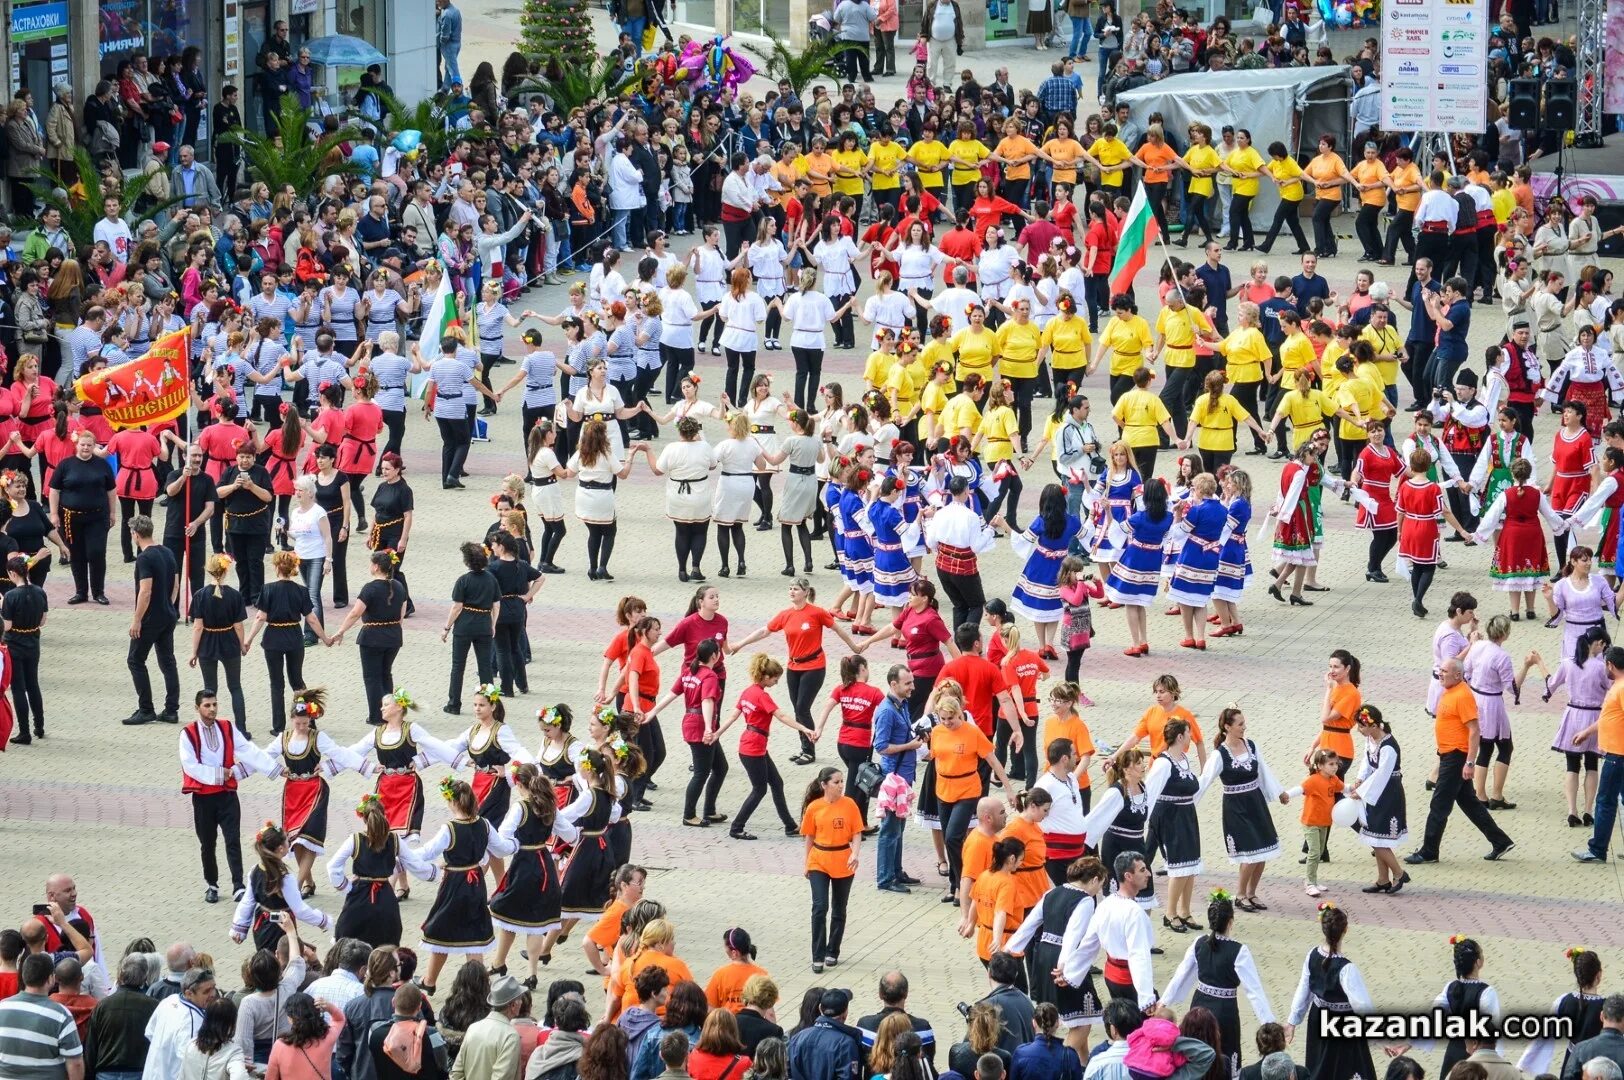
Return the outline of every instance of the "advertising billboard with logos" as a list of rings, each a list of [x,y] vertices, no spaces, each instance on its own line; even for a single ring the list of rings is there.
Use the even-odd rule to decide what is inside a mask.
[[[1382,11],[1382,128],[1393,131],[1482,132],[1487,125],[1486,102],[1488,0],[1384,0]]]

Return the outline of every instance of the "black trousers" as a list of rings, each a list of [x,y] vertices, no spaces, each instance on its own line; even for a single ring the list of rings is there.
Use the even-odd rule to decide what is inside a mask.
[[[227,864],[230,873],[233,892],[244,887],[240,832],[241,812],[237,794],[233,791],[192,795],[194,829],[199,842],[203,874],[207,885],[218,888],[218,869],[216,853],[216,833],[224,840]]]
[[[805,727],[814,727],[813,711],[818,697],[827,675],[826,666],[801,670],[791,669],[786,671],[786,686],[796,721]],[[805,734],[799,734],[800,751],[803,756],[811,757],[815,755],[815,746]]]
[[[979,625],[983,616],[986,601],[980,574],[970,575],[952,574],[938,569],[938,576],[944,593],[951,604],[952,622],[948,629],[950,633],[966,623]]]
[[[755,373],[756,354],[754,350],[745,352],[724,348],[726,363],[725,390],[730,400],[734,402],[742,402],[747,394]]]
[[[633,781],[634,801],[642,801],[652,779],[667,757],[667,751],[662,728],[657,720],[651,717],[638,725],[637,738],[638,746],[645,759],[645,768],[643,773]]]
[[[724,251],[726,258],[730,261],[736,257],[743,243],[756,234],[750,218],[736,222],[723,220],[722,225]]]
[[[16,730],[20,735],[30,731],[30,717],[33,717],[33,730],[37,733],[43,733],[44,719],[43,699],[39,676],[40,651],[37,642],[26,644],[20,641],[14,641],[9,645],[13,666],[13,675],[11,689],[16,721]]]
[[[701,742],[688,742],[693,767],[685,795],[684,819],[695,819],[699,814],[699,801],[701,793],[705,796],[703,813],[707,818],[716,814],[716,800],[728,771],[728,763],[720,742],[708,744]]]
[[[1255,247],[1255,237],[1252,223],[1249,216],[1249,209],[1254,196],[1236,194],[1232,192],[1230,205],[1231,235],[1228,250],[1249,250]]]
[[[852,799],[858,805],[864,828],[868,827],[869,797],[857,788],[856,777],[859,766],[872,760],[872,748],[867,745],[860,746],[856,745],[837,744],[837,751],[841,760],[846,766],[846,789]]]
[[[1405,262],[1413,263],[1416,252],[1416,244],[1413,231],[1414,211],[1398,210],[1390,221],[1383,251],[1383,259],[1388,262],[1395,262],[1397,250],[1400,244],[1405,248]]]
[[[1175,421],[1175,428],[1179,419],[1183,418],[1188,434],[1188,417],[1200,387],[1196,367],[1178,367],[1170,366],[1166,368],[1167,380],[1158,397]],[[1165,432],[1160,432],[1161,448],[1169,448]]]
[[[369,725],[376,726],[383,724],[380,703],[383,697],[394,690],[392,665],[399,651],[398,647],[382,647],[361,645],[359,649],[362,680],[367,699]]]
[[[808,872],[812,895],[812,952],[815,963],[830,958],[838,958],[844,934],[847,905],[855,875],[849,874],[844,877],[832,877],[821,871]]]
[[[1465,279],[1469,289],[1476,279],[1478,258],[1475,228],[1472,232],[1452,234],[1449,239],[1448,258],[1448,265],[1439,280],[1446,280],[1457,275]]]
[[[110,523],[103,512],[73,513],[73,520],[68,539],[71,573],[73,578],[75,595],[105,596],[107,539]]]
[[[457,482],[471,444],[471,429],[465,417],[448,418],[440,417],[436,421],[442,441],[441,470],[442,483]]]
[[[205,574],[206,549],[205,528],[201,528],[190,538],[165,535],[163,543],[175,558],[177,565],[183,569],[189,593],[194,593],[203,585]]]
[[[1154,445],[1130,448],[1137,469],[1142,477],[1153,476],[1158,453],[1158,447]]]
[[[1298,251],[1307,250],[1309,246],[1300,222],[1300,201],[1281,200],[1277,205],[1274,217],[1261,247],[1265,251],[1271,248],[1283,227],[1288,228],[1296,241]]]
[[[269,673],[273,714],[271,730],[273,734],[282,732],[288,714],[285,709],[284,685],[296,692],[303,690],[306,684],[302,672],[304,648],[294,649],[264,649],[264,657]]]
[[[269,533],[226,533],[225,538],[229,553],[236,565],[238,588],[246,605],[252,607],[257,601],[264,582],[264,566],[265,552],[270,540]]]
[[[695,349],[691,347],[679,347],[662,344],[660,348],[665,376],[665,394],[667,404],[674,404],[681,399],[680,384],[682,377],[692,371],[695,363]]]
[[[1165,203],[1169,186],[1168,182],[1156,183],[1145,182],[1144,187],[1147,200],[1149,202],[1162,237],[1167,238],[1169,234]]]
[[[480,685],[494,683],[493,646],[493,637],[477,637],[455,633],[451,637],[451,668],[447,703],[454,708],[460,708],[462,687],[469,649],[473,649]]]
[[[332,570],[330,575],[332,600],[335,616],[341,615],[341,610],[349,605],[349,589],[347,575],[347,551],[350,539],[339,540],[335,531],[333,538],[332,551]]]
[[[122,553],[125,562],[134,562],[133,540],[128,529],[129,520],[138,513],[150,516],[152,512],[154,499],[137,499],[120,497],[120,538]]]
[[[162,630],[150,631],[143,629],[141,636],[130,641],[127,654],[127,665],[136,691],[138,710],[144,712],[159,712],[154,707],[152,684],[146,668],[148,653],[156,652],[158,666],[164,680],[165,692],[162,712],[176,713],[179,706],[179,676],[174,653],[174,626],[170,625]]]
[[[529,687],[522,640],[525,628],[524,622],[497,623],[494,644],[495,670],[499,673],[503,695],[512,695],[517,687],[520,692],[528,692]],[[482,681],[490,681],[482,675]],[[476,663],[478,655],[476,643]]]
[[[1374,260],[1382,257],[1384,248],[1383,239],[1378,226],[1378,221],[1381,207],[1369,204],[1361,204],[1355,223],[1355,232],[1361,243],[1364,257]]]
[[[1231,385],[1231,392],[1241,406],[1250,414],[1259,421],[1260,425],[1267,426],[1264,422],[1266,418],[1259,411],[1259,392],[1269,385],[1261,380],[1257,382],[1237,382]],[[1254,450],[1262,451],[1266,449],[1266,443],[1253,431],[1252,438]]]
[[[1316,255],[1322,257],[1334,257],[1337,252],[1336,237],[1331,222],[1339,204],[1337,199],[1317,199],[1313,215],[1314,241],[1313,249]]]
[[[949,890],[956,896],[961,883],[963,869],[962,850],[965,839],[975,820],[975,807],[980,798],[973,797],[952,802],[944,801],[939,802],[939,818],[941,822],[949,869]]]
[[[797,826],[797,822],[788,809],[782,777],[770,755],[753,756],[741,754],[739,759],[752,787],[733,818],[732,832],[744,832],[749,819],[765,796],[770,792],[782,824],[787,829]]]
[[[1110,286],[1108,274],[1089,274],[1085,280],[1085,298],[1091,334],[1098,333],[1098,319],[1101,314],[1110,314]]]
[[[1472,783],[1463,777],[1462,768],[1468,762],[1465,750],[1438,754],[1438,772],[1425,826],[1424,840],[1419,852],[1429,858],[1437,858],[1447,822],[1452,809],[1457,807],[1496,849],[1512,843],[1509,836],[1497,826],[1486,806],[1477,798]]]
[[[247,732],[246,706],[241,679],[241,654],[221,658],[205,657],[199,658],[199,668],[202,675],[203,688],[218,695],[219,683],[218,675],[223,671],[232,706],[233,719],[239,732]]]
[[[1367,573],[1379,573],[1386,555],[1395,547],[1399,531],[1395,528],[1372,530],[1367,553]]]
[[[823,360],[823,350],[819,349],[791,346],[791,352],[795,363],[794,402],[803,409],[812,410],[819,385]]]
[[[400,453],[403,443],[406,425],[406,413],[402,411],[385,411],[381,412],[388,435],[383,449],[384,453]],[[375,476],[380,467],[375,465]]]
[[[1040,775],[1037,759],[1038,728],[1023,728],[1023,745],[1011,761],[1009,748],[1012,740],[1012,729],[1008,721],[1001,717],[997,721],[995,736],[995,749],[1000,762],[1007,765],[1011,779],[1024,781],[1027,789],[1031,789]]]

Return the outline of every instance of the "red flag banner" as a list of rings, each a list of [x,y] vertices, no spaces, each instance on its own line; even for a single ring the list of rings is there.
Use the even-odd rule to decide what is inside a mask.
[[[75,392],[80,400],[101,408],[108,423],[115,428],[128,428],[160,423],[185,413],[190,400],[189,341],[192,329],[188,326],[155,340],[144,356],[112,368],[105,368],[81,377],[75,382]]]

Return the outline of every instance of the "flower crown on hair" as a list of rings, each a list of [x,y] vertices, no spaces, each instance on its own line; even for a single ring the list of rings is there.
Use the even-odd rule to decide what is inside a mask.
[[[1210,902],[1227,902],[1232,900],[1231,894],[1222,888],[1214,888],[1209,894],[1208,898]]]
[[[546,706],[538,710],[537,717],[538,722],[546,726],[556,726],[562,722],[562,718],[557,706]]]
[[[291,713],[296,716],[306,716],[312,721],[318,721],[324,714],[324,709],[317,701],[306,699],[302,699],[295,702]]]
[[[1372,722],[1371,717],[1371,712],[1369,706],[1361,706],[1357,711],[1354,718],[1357,723],[1369,724]]]
[[[438,790],[441,797],[447,801],[451,801],[456,795],[456,781],[454,777],[447,776],[442,778],[438,785]]]
[[[1062,311],[1073,314],[1076,310],[1076,301],[1068,294],[1062,294],[1057,301],[1057,307]]]
[[[698,386],[702,381],[700,376],[696,373],[692,373],[687,376],[687,378],[693,385]]]
[[[489,701],[495,702],[503,698],[499,685],[488,683],[479,685],[474,692],[475,696],[486,698]]]
[[[618,711],[612,705],[603,705],[595,712],[595,718],[601,723],[607,726],[612,724],[618,716]]]
[[[1583,946],[1570,946],[1563,954],[1566,959],[1572,960],[1584,953],[1592,951]]]
[[[255,843],[258,844],[262,843],[267,833],[280,827],[275,822],[267,819],[262,826],[255,834]]]
[[[1322,901],[1316,908],[1317,911],[1322,917],[1326,912],[1337,909],[1337,905],[1332,901]]]
[[[406,689],[400,688],[395,690],[391,696],[393,701],[400,706],[408,709],[415,708],[417,704],[410,694]]]
[[[393,565],[398,566],[401,561],[401,557],[398,551],[393,548],[387,548],[382,550],[384,554],[388,555]]]
[[[595,771],[590,762],[590,759],[583,754],[577,763],[577,770],[582,773],[591,774]]]
[[[630,751],[630,747],[623,738],[616,736],[608,747],[618,761],[625,762]]]
[[[1455,946],[1469,940],[1468,936],[1464,934],[1451,934],[1448,939],[1448,944]]]
[[[356,805],[354,812],[358,818],[364,818],[371,807],[375,804],[381,806],[381,800],[377,794],[372,792],[368,792],[361,795]]]

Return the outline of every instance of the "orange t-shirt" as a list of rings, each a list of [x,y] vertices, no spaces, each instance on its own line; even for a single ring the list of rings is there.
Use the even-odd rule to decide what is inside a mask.
[[[587,939],[591,941],[606,953],[612,953],[620,939],[622,919],[629,907],[619,899],[613,899],[587,935]]]
[[[1026,717],[1035,720],[1039,710],[1039,698],[1037,694],[1039,676],[1049,674],[1050,668],[1035,650],[1022,648],[1006,657],[1002,665],[1002,673],[1007,686],[1017,689],[1022,703],[1023,712]]]
[[[1603,754],[1624,754],[1624,679],[1613,683],[1606,696],[1599,716],[1598,737],[1598,747]]]
[[[1175,152],[1165,142],[1158,146],[1147,141],[1138,149],[1137,156],[1147,167],[1143,176],[1143,182],[1149,184],[1161,184],[1170,182],[1169,166],[1174,162]]]
[[[1095,749],[1088,726],[1080,717],[1074,715],[1068,719],[1053,715],[1044,722],[1038,756],[1040,766],[1047,763],[1047,749],[1058,739],[1070,739],[1078,757],[1094,754]],[[1079,790],[1087,789],[1091,786],[1086,770],[1076,779]]]
[[[1000,872],[983,874],[975,883],[971,893],[977,924],[977,956],[987,962],[992,954],[992,933],[995,916],[998,911],[1005,912],[1004,938],[1006,942],[1020,926],[1026,911],[1020,901],[1020,886],[1015,874]]]
[[[1475,722],[1478,716],[1475,698],[1469,686],[1462,682],[1445,690],[1437,703],[1435,714],[1435,734],[1438,753],[1465,752],[1469,749],[1469,724]],[[1610,690],[1609,701],[1613,697]]]
[[[1143,739],[1149,738],[1152,757],[1164,752],[1167,745],[1163,734],[1166,723],[1176,719],[1189,723],[1192,741],[1204,742],[1202,733],[1192,713],[1182,706],[1176,704],[1172,710],[1163,710],[1158,704],[1152,704],[1141,717],[1125,745],[1134,747]]]
[[[1355,753],[1351,733],[1354,724],[1353,719],[1362,705],[1362,695],[1358,688],[1351,683],[1345,683],[1336,688],[1332,695],[1332,706],[1342,719],[1329,721],[1323,725],[1318,747],[1332,750],[1342,759],[1352,759]]]
[[[622,628],[613,638],[604,651],[604,657],[616,664],[623,666],[629,654],[630,648],[629,640],[630,634],[626,628]]]
[[[626,702],[642,712],[651,712],[659,697],[660,668],[651,650],[646,644],[639,642],[628,654],[624,673],[618,687],[621,694],[629,691],[629,675],[634,671],[639,675],[638,699],[635,703]]]
[[[1303,781],[1303,805],[1301,813],[1301,823],[1306,826],[1328,827],[1332,825],[1331,813],[1335,798],[1344,788],[1343,780],[1333,775],[1328,777],[1316,772]]]
[[[744,1006],[742,995],[745,983],[752,977],[758,975],[767,976],[769,972],[757,965],[743,961],[732,961],[715,971],[706,987],[706,998],[712,1008],[724,1008],[733,1013],[739,1012]]]
[[[1407,187],[1421,183],[1420,169],[1412,162],[1400,166],[1391,172],[1390,178],[1396,187]],[[1418,190],[1395,195],[1397,209],[1413,213],[1419,208],[1422,192]]]
[[[802,816],[801,834],[813,842],[806,855],[806,870],[823,872],[833,879],[851,877],[854,873],[849,863],[852,840],[862,832],[861,815],[856,803],[849,797],[844,796],[832,803],[820,798],[807,807]]]
[[[981,796],[981,783],[978,771],[980,760],[993,752],[992,743],[980,729],[970,724],[960,723],[957,728],[949,730],[945,725],[937,725],[930,733],[930,748],[936,767],[936,793],[939,800],[950,803]]]
[[[995,152],[1000,158],[1008,159],[1024,157],[1036,154],[1039,148],[1029,139],[1018,134],[1014,136],[1006,136],[996,145]],[[1031,162],[1017,165],[1004,165],[1004,179],[1012,180],[1029,179],[1031,174]]]
[[[635,986],[636,976],[643,970],[655,966],[665,969],[673,986],[680,981],[694,981],[692,972],[683,960],[653,949],[646,949],[625,965],[621,977],[624,988],[620,1001],[620,1011],[623,1012],[639,1003]],[[655,1012],[663,1018],[665,1010],[664,1006],[659,1006]]]
[[[1342,161],[1336,154],[1318,154],[1304,168],[1305,175],[1315,183],[1314,194],[1317,199],[1332,201],[1340,200],[1341,195],[1341,186],[1319,188],[1318,183],[1328,183],[1341,177]]]
[[[787,668],[791,670],[811,670],[825,668],[827,664],[822,645],[824,628],[834,627],[834,620],[829,610],[809,603],[800,609],[786,608],[772,618],[767,627],[770,632],[783,632],[789,654]]]
[[[1009,821],[1000,837],[1013,837],[1022,841],[1026,846],[1021,864],[1014,873],[1019,892],[1019,901],[1023,910],[1030,910],[1050,888],[1052,884],[1044,868],[1047,856],[1046,841],[1041,826],[1017,815]]]
[[[1379,161],[1362,160],[1349,171],[1360,184],[1377,184],[1388,177],[1388,173],[1384,165]],[[1387,189],[1382,186],[1361,191],[1359,195],[1361,204],[1375,206],[1385,206],[1387,199]]]
[[[961,853],[961,877],[967,877],[974,883],[991,868],[993,849],[997,837],[988,835],[978,828],[973,828],[966,834]]]

